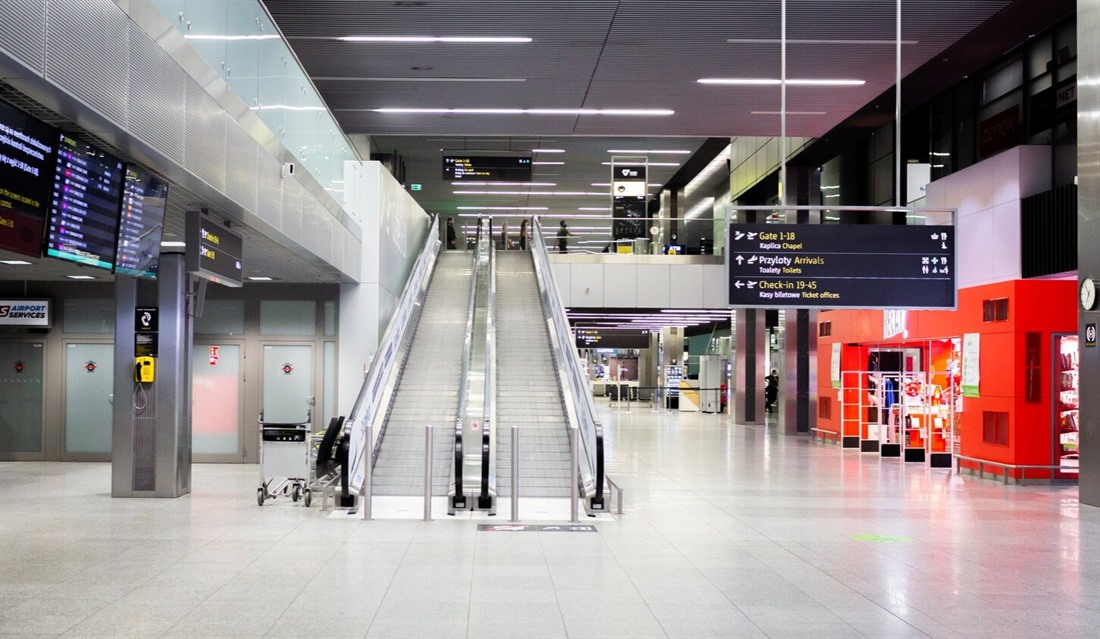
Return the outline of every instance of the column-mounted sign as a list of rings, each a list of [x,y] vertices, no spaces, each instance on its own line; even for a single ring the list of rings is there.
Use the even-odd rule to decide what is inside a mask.
[[[134,357],[159,357],[159,336],[158,332],[159,322],[159,312],[157,307],[136,307],[135,312]]]
[[[243,283],[243,267],[242,263],[243,243],[242,238],[214,220],[198,211],[188,211],[186,221],[186,266],[188,271],[207,280],[230,287],[241,287]]]
[[[645,157],[613,157],[611,163],[612,227],[612,238],[616,240],[648,237],[647,208],[647,161]]]
[[[729,228],[727,243],[729,266],[729,305],[751,307],[902,308],[954,309],[956,304],[955,257],[955,226],[732,224]]]
[[[0,325],[8,326],[43,327],[51,327],[50,300],[18,299],[0,299]]]

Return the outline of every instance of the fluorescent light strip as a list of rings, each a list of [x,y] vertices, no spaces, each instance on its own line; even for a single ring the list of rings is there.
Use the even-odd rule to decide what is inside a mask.
[[[593,196],[606,197],[610,194],[602,192],[574,192],[562,191],[563,192],[550,191],[468,191],[456,190],[452,192],[455,195],[499,195],[522,196],[551,196],[574,197],[580,197]]]
[[[281,38],[278,34],[250,35],[213,35],[185,34],[184,38],[188,40],[203,40],[226,41],[270,40],[276,40]]]
[[[266,276],[250,276],[247,278],[251,281],[272,281],[273,278]]]
[[[65,277],[69,279],[80,280],[95,280],[96,278],[92,276],[84,275],[70,275]]]
[[[610,207],[578,207],[578,210],[583,211],[595,211],[610,212]]]
[[[806,44],[810,45],[815,44],[842,45],[895,45],[898,41],[892,40],[858,39],[787,39],[785,43],[799,45]],[[762,38],[728,38],[725,42],[735,44],[782,44],[782,39]],[[920,42],[917,40],[901,40],[902,45],[914,45]]]
[[[781,79],[765,78],[701,78],[696,81],[701,84],[712,85],[776,86],[781,84]],[[865,80],[851,79],[787,79],[786,84],[790,86],[861,86],[865,84]]]
[[[565,153],[565,149],[532,149],[531,152],[534,153],[555,153],[553,154]]]
[[[516,44],[533,42],[531,37],[466,36],[343,36],[334,39],[345,42],[366,43],[458,43],[481,44]]]
[[[610,188],[611,184],[609,183],[591,183],[591,186],[598,187],[606,187]],[[652,188],[656,188],[661,186],[661,184],[649,183],[646,187]]]
[[[557,186],[557,183],[551,182],[472,182],[462,181],[460,185],[467,186],[498,186],[521,187],[552,187]]]
[[[549,165],[558,166],[566,164],[564,161],[532,161],[531,164],[534,165],[540,165],[545,166]]]
[[[648,162],[646,166],[655,167],[677,167],[681,165],[680,163],[670,162]],[[613,164],[610,162],[602,162],[602,165],[610,166]]]
[[[7,265],[15,266],[32,265],[32,263],[27,261],[21,260],[0,260],[0,263]]]
[[[259,105],[250,107],[250,110],[257,111],[280,110],[292,111],[313,112],[325,111],[325,107],[321,106],[298,106],[277,104],[275,105]]]
[[[501,211],[505,210],[526,211],[544,211],[549,210],[548,207],[529,207],[525,206],[509,207],[479,206],[457,206],[457,210],[470,210]]]
[[[621,116],[669,116],[674,115],[675,111],[667,109],[530,109],[504,108],[376,108],[374,109],[340,109],[344,111],[365,111],[390,114],[444,114],[467,115],[596,115]]]
[[[688,155],[692,154],[692,151],[686,150],[613,150],[615,149],[606,151],[609,153],[624,154],[669,154]]]
[[[825,115],[826,111],[787,111],[786,115]],[[754,115],[780,115],[783,113],[779,111],[751,111],[750,113]]]
[[[441,82],[464,83],[516,83],[526,82],[527,78],[494,78],[472,77],[352,77],[330,76],[316,76],[311,79],[315,81],[346,82]]]
[[[186,246],[186,243],[181,241],[161,241],[161,248],[182,248]]]

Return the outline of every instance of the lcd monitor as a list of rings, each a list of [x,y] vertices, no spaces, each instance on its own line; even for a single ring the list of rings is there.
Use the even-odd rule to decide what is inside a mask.
[[[61,132],[57,137],[57,150],[47,232],[46,254],[51,257],[108,270],[113,269],[118,240],[119,208],[125,168],[121,160]]]
[[[34,257],[41,257],[42,245],[53,167],[55,129],[0,101],[0,249]]]
[[[167,183],[136,165],[127,165],[120,210],[117,251],[115,261],[115,273],[137,277],[156,278],[165,213],[168,188]]]

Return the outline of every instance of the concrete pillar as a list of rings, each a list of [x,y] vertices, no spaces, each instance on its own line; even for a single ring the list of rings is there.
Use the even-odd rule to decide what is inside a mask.
[[[788,435],[807,434],[816,422],[817,354],[817,311],[805,309],[788,309],[784,315],[785,344],[782,356],[783,368],[780,384],[779,403],[783,407],[780,415],[783,432]]]
[[[1094,0],[1078,0],[1077,24],[1078,122],[1078,271],[1080,278],[1090,277],[1100,281],[1100,253],[1094,249],[1100,244],[1100,120],[1094,116],[1100,111],[1100,42],[1095,35],[1100,26],[1100,4]],[[1100,507],[1100,396],[1094,392],[1081,392],[1079,400],[1079,448],[1080,456],[1079,497],[1081,503]],[[1100,347],[1086,347],[1086,326],[1100,327],[1100,311],[1083,311],[1079,312],[1080,370],[1079,383],[1081,389],[1100,389]]]

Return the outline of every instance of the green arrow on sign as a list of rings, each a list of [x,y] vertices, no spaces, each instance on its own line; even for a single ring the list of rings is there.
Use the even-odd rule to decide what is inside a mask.
[[[908,543],[912,541],[912,538],[906,536],[898,535],[865,534],[851,537],[857,541],[875,542],[882,543]]]

